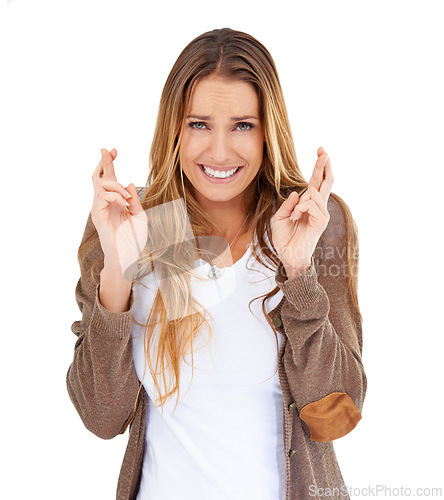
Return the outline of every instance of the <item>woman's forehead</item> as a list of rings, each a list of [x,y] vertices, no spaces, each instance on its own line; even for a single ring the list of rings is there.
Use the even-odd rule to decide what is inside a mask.
[[[243,119],[259,119],[259,98],[253,86],[247,82],[239,80],[232,80],[207,78],[198,82],[194,87],[190,97],[189,109],[187,115],[207,120],[215,119],[217,115],[230,115],[229,119],[233,121],[240,121]]]

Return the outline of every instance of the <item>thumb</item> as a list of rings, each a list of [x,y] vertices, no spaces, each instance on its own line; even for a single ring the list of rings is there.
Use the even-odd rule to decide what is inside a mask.
[[[280,207],[276,213],[274,218],[277,220],[282,220],[288,218],[291,214],[299,201],[299,195],[296,191],[292,191],[286,200],[282,203]]]
[[[126,188],[126,189],[132,196],[133,197],[126,199],[129,204],[128,208],[129,212],[133,215],[143,212],[143,208],[140,201],[136,188],[133,183],[130,183]]]

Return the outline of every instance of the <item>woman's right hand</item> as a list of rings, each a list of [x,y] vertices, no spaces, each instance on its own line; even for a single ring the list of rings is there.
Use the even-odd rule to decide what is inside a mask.
[[[115,173],[113,164],[118,152],[114,149],[109,152],[102,148],[102,158],[99,162],[92,176],[94,191],[94,200],[91,212],[91,219],[97,229],[106,264],[121,268],[123,275],[134,264],[147,243],[147,216],[141,204],[134,184],[129,184],[126,189],[118,183]]]

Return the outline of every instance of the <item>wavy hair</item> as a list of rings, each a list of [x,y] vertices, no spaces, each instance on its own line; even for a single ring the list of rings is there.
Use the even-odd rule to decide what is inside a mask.
[[[134,275],[134,283],[156,268],[162,281],[168,284],[166,291],[157,290],[144,330],[144,345],[145,353],[162,408],[166,400],[177,394],[176,408],[179,400],[179,381],[181,361],[189,347],[193,348],[193,341],[200,327],[205,324],[211,329],[206,317],[206,312],[199,311],[191,293],[190,278],[193,274],[193,260],[195,256],[195,245],[190,238],[188,225],[197,239],[211,234],[213,226],[193,196],[190,182],[184,177],[180,162],[180,145],[192,92],[197,82],[210,75],[250,83],[257,92],[264,132],[264,150],[262,166],[250,187],[255,190],[251,205],[247,208],[256,237],[252,251],[254,257],[269,269],[277,270],[279,259],[272,241],[270,220],[277,209],[294,189],[302,196],[308,185],[299,169],[282,89],[272,56],[260,42],[245,32],[224,28],[205,32],[191,41],[183,50],[173,65],[162,91],[155,130],[150,152],[150,170],[141,204],[145,211],[178,200],[184,200],[186,217],[178,204],[170,204],[171,209],[156,217],[149,218],[150,234],[155,234],[158,241],[149,243],[138,261],[139,272]],[[338,195],[330,193],[341,205],[346,220],[347,252],[348,269],[355,270],[348,273],[350,294],[360,321],[362,320],[357,297],[358,238],[357,229],[348,206]],[[273,290],[254,299],[262,298],[262,310],[276,337],[276,346],[279,355],[277,331],[265,312],[265,301],[280,291],[277,285]],[[151,360],[150,349],[154,342],[156,325],[158,329],[158,342],[155,369]],[[165,392],[162,396],[156,374],[158,369],[162,375]],[[165,377],[166,365],[170,366],[171,379],[168,388]],[[172,234],[164,238],[164,227],[174,228]],[[136,400],[134,414],[124,429],[132,422],[137,406]],[[171,305],[175,309],[171,318]]]

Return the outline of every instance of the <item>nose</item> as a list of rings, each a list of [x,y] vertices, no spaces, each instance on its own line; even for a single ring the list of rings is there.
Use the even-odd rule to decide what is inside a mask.
[[[209,151],[209,155],[211,159],[215,163],[224,163],[228,161],[229,157],[229,152],[230,148],[229,139],[226,134],[223,130],[215,130],[210,137]]]

